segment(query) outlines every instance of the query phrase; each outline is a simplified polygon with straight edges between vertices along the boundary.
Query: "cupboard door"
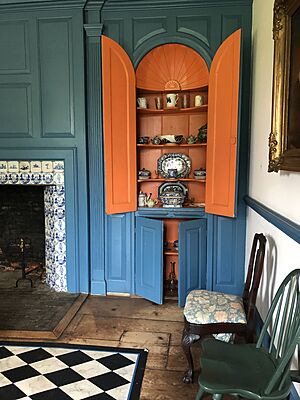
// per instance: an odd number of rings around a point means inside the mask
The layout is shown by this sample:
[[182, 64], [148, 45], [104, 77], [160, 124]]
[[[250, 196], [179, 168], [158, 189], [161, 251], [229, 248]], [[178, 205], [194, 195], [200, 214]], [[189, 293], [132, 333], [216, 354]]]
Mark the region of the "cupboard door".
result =
[[179, 223], [179, 265], [178, 288], [178, 302], [180, 307], [184, 306], [186, 297], [189, 292], [194, 289], [204, 289], [206, 284], [206, 219], [198, 219], [196, 220], [186, 221]]
[[239, 87], [240, 53], [240, 43], [241, 31], [238, 30], [226, 39], [219, 48], [213, 60], [211, 67], [209, 82], [208, 119], [207, 164], [206, 195], [206, 212], [219, 215], [234, 217], [235, 211], [237, 152], [238, 120]]
[[109, 214], [122, 213], [136, 210], [136, 203], [137, 199], [136, 192], [136, 100], [135, 77], [134, 69], [128, 56], [124, 50], [114, 41], [102, 35], [102, 70], [103, 92], [104, 143], [105, 177], [106, 213]]
[[163, 222], [160, 220], [156, 220], [147, 218], [137, 217], [136, 220], [136, 294], [158, 304], [162, 304], [163, 300]]

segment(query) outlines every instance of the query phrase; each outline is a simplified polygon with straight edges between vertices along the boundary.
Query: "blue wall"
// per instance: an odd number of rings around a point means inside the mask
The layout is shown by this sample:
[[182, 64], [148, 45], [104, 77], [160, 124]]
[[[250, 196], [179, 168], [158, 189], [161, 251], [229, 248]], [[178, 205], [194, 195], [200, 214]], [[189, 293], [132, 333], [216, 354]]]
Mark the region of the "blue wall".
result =
[[54, 2], [36, 2], [19, 5], [11, 1], [0, 5], [0, 158], [4, 160], [48, 160], [59, 159], [65, 162], [67, 254], [68, 288], [71, 291], [89, 292], [89, 269], [87, 224], [88, 220], [87, 205], [87, 187], [84, 74], [83, 7], [84, 1], [78, 0], [69, 2], [62, 1]]

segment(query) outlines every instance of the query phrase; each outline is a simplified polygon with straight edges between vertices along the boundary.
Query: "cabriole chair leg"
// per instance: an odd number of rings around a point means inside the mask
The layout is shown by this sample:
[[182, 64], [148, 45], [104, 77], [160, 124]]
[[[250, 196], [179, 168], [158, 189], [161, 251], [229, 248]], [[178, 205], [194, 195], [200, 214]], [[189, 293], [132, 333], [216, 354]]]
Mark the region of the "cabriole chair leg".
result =
[[200, 339], [200, 336], [198, 335], [193, 334], [189, 333], [186, 329], [184, 329], [182, 337], [181, 345], [187, 359], [189, 368], [188, 369], [185, 373], [183, 378], [183, 382], [186, 383], [192, 383], [193, 379], [193, 368], [194, 370], [192, 356], [191, 354], [190, 347], [192, 344]]

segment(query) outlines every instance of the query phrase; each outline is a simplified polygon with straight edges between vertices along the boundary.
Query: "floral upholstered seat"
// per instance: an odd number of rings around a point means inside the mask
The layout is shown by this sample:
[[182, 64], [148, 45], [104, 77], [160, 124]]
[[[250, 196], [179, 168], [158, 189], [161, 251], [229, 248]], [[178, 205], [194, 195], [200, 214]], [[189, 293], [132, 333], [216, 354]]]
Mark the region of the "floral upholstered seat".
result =
[[[184, 316], [189, 323], [196, 324], [231, 323], [246, 324], [247, 321], [243, 305], [242, 297], [218, 292], [212, 292], [204, 290], [193, 290], [188, 294], [184, 310]], [[232, 337], [232, 333], [222, 333], [220, 334], [214, 334], [214, 338], [225, 341], [230, 341]]]

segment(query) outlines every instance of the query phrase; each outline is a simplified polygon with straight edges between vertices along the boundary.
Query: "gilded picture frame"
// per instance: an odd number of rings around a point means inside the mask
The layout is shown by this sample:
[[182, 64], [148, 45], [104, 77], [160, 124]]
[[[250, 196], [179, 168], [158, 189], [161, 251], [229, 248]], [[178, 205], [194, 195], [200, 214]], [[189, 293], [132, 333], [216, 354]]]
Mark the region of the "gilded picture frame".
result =
[[274, 50], [273, 83], [273, 96], [272, 113], [271, 132], [269, 138], [269, 161], [268, 172], [278, 172], [279, 170], [300, 171], [300, 34], [299, 30], [300, 14], [300, 0], [275, 0], [274, 7], [273, 28]]

